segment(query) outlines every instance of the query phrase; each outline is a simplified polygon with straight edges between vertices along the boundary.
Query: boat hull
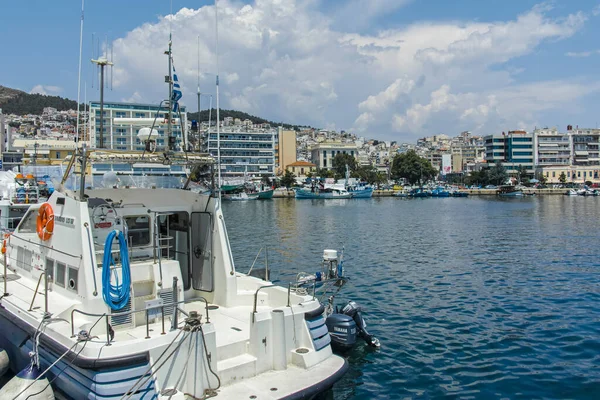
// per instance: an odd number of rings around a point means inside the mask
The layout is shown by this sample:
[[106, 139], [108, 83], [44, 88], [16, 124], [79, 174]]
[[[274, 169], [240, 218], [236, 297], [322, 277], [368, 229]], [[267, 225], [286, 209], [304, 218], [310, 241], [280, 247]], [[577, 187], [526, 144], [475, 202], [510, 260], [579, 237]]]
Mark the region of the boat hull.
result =
[[351, 193], [345, 194], [341, 194], [333, 192], [314, 192], [303, 190], [297, 190], [295, 196], [296, 199], [348, 199], [352, 197]]
[[[72, 399], [94, 399], [117, 398], [124, 396], [134, 383], [148, 371], [149, 363], [147, 353], [134, 358], [119, 360], [111, 360], [107, 363], [99, 361], [76, 358], [76, 352], [70, 351], [64, 358], [53, 366], [48, 373], [50, 380], [54, 379], [52, 386], [54, 390], [59, 392], [63, 398]], [[33, 350], [34, 344], [31, 339], [35, 332], [35, 328], [14, 316], [5, 309], [0, 308], [0, 346], [6, 350], [9, 356], [11, 372], [17, 373], [30, 364], [29, 353]], [[40, 366], [43, 371], [57, 360], [68, 349], [42, 335], [40, 339], [39, 352]], [[148, 379], [148, 383], [139, 391], [133, 395], [131, 399], [147, 400], [156, 398], [153, 379]]]
[[262, 191], [258, 193], [258, 199], [272, 199], [273, 197], [274, 191], [275, 190], [272, 189], [268, 190]]
[[352, 198], [371, 198], [373, 195], [373, 188], [364, 188], [366, 189], [361, 189], [349, 192], [351, 193]]
[[519, 191], [514, 191], [516, 192], [499, 193], [498, 196], [503, 197], [521, 197], [523, 196], [523, 192]]

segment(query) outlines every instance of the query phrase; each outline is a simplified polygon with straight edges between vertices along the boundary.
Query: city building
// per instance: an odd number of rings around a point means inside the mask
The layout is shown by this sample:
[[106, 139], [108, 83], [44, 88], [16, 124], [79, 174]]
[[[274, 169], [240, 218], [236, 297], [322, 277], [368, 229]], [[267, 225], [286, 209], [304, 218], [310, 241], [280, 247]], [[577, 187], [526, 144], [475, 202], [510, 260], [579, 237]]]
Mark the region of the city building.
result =
[[510, 131], [506, 133], [485, 136], [484, 139], [486, 153], [485, 156], [485, 161], [489, 164], [500, 162], [509, 174], [516, 175], [521, 167], [525, 168], [527, 174], [534, 175], [534, 162], [533, 135], [523, 131]]
[[22, 154], [22, 164], [27, 165], [60, 165], [64, 163], [66, 167], [65, 159], [73, 154], [77, 146], [81, 147], [82, 142], [76, 142], [72, 140], [59, 140], [37, 139], [24, 139], [20, 138], [14, 140], [12, 143], [13, 150]]
[[311, 161], [319, 168], [333, 169], [333, 160], [337, 154], [349, 154], [357, 159], [358, 154], [358, 150], [355, 143], [329, 142], [322, 142], [314, 145], [311, 150]]
[[[275, 145], [276, 131], [272, 129], [250, 129], [246, 127], [234, 125], [220, 128], [220, 162], [221, 174], [223, 178], [244, 176], [260, 178], [264, 175], [274, 176], [275, 170], [275, 156], [276, 152]], [[216, 127], [212, 127], [205, 143], [206, 151], [217, 160], [218, 154]]]
[[572, 155], [571, 148], [571, 135], [567, 133], [559, 133], [557, 128], [547, 128], [535, 129], [533, 133], [534, 163], [536, 167], [559, 166], [566, 166], [571, 164]]
[[[168, 110], [155, 105], [113, 102], [104, 102], [103, 136], [104, 148], [116, 150], [143, 151], [145, 147], [143, 139], [137, 137], [140, 129], [145, 127], [149, 128], [154, 125], [157, 132], [156, 145], [158, 150], [165, 149], [168, 145]], [[89, 103], [90, 115], [90, 142], [92, 148], [100, 148], [100, 103], [93, 101]], [[183, 132], [179, 119], [179, 114], [172, 114], [172, 134], [175, 139], [175, 148], [180, 151], [184, 149], [184, 144], [188, 143], [187, 131]], [[187, 114], [185, 106], [180, 106], [181, 114], [183, 121], [187, 121]]]
[[305, 177], [308, 172], [312, 173], [316, 171], [316, 165], [312, 163], [305, 161], [297, 161], [287, 165], [285, 169], [291, 172], [298, 177]]
[[287, 166], [293, 163], [297, 160], [296, 133], [294, 130], [285, 130], [281, 127], [278, 127], [278, 133], [276, 138], [275, 151], [276, 149], [275, 157], [276, 173], [281, 174]]
[[600, 129], [582, 128], [581, 129], [577, 127], [574, 129], [570, 124], [567, 128], [567, 134], [571, 136], [572, 148], [572, 156], [571, 163], [576, 166], [600, 166], [600, 161], [599, 149], [600, 145]]

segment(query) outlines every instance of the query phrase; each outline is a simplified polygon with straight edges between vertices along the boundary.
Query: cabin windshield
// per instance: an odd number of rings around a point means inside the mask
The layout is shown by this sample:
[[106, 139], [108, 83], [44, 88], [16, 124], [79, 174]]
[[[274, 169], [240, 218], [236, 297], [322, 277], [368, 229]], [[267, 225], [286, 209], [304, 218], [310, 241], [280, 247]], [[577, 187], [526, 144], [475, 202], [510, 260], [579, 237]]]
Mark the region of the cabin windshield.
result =
[[37, 228], [37, 216], [38, 212], [36, 208], [36, 210], [29, 210], [22, 220], [18, 228], [18, 233], [35, 233]]

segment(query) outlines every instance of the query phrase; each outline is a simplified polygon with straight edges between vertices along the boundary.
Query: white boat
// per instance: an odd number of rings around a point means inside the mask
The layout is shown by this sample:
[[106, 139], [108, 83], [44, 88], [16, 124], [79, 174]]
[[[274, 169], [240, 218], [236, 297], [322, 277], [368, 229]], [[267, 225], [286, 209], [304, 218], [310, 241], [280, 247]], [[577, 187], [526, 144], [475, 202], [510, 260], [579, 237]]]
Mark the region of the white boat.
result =
[[80, 191], [57, 189], [45, 203], [32, 205], [14, 232], [5, 242], [3, 282], [0, 286], [0, 347], [6, 350], [14, 373], [31, 364], [44, 376], [51, 378], [52, 386], [62, 397], [73, 399], [147, 399], [221, 398], [296, 399], [309, 398], [331, 387], [345, 372], [348, 362], [333, 354], [321, 304], [309, 293], [275, 285], [271, 282], [236, 272], [219, 199], [187, 190], [160, 188], [87, 188], [82, 183]]
[[242, 201], [257, 200], [259, 197], [259, 193], [252, 193], [241, 192], [237, 193], [223, 194], [223, 198], [224, 200], [235, 201]]

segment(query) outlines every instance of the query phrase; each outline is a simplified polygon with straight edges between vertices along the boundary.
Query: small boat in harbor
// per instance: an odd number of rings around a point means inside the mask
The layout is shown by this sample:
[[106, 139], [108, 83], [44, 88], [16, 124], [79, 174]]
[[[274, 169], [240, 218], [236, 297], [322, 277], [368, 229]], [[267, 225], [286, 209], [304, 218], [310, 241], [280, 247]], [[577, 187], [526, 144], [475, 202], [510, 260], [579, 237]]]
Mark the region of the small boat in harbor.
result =
[[373, 195], [373, 187], [365, 185], [355, 185], [351, 186], [348, 186], [346, 190], [350, 193], [352, 198], [371, 198]]
[[431, 193], [427, 190], [422, 188], [415, 188], [409, 191], [408, 197], [415, 198], [422, 198], [431, 197]]
[[308, 188], [304, 188], [296, 189], [295, 194], [295, 199], [349, 199], [353, 197], [347, 190], [338, 188], [321, 188], [312, 186], [314, 187]]
[[431, 197], [450, 197], [450, 192], [448, 191], [444, 188], [440, 186], [435, 189], [431, 191]]
[[523, 196], [523, 192], [522, 190], [517, 188], [513, 185], [501, 185], [497, 190], [497, 195], [501, 197], [521, 197]]
[[232, 201], [242, 201], [257, 200], [259, 197], [259, 193], [247, 193], [243, 191], [241, 192], [224, 194], [222, 195], [223, 199], [223, 200]]

